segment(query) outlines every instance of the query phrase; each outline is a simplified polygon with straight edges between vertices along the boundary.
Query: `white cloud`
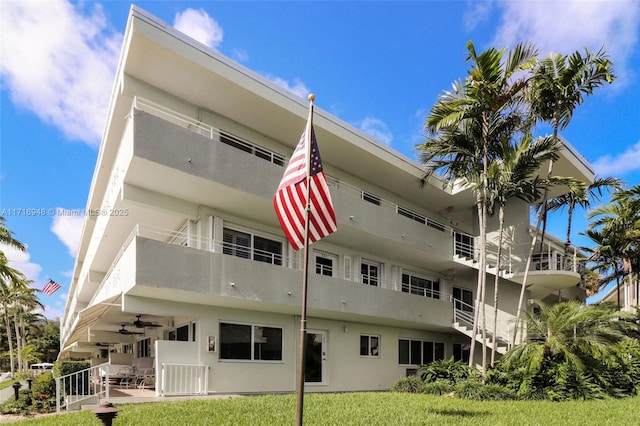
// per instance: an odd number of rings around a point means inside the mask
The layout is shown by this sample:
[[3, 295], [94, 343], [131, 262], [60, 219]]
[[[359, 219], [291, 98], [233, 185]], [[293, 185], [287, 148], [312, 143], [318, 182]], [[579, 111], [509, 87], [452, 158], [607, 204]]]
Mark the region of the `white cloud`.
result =
[[615, 73], [619, 76], [618, 86], [624, 86], [624, 82], [632, 80], [632, 72], [628, 67], [628, 57], [633, 54], [640, 27], [640, 12], [636, 0], [596, 1], [586, 1], [572, 0], [555, 2], [545, 1], [515, 1], [499, 3], [503, 9], [502, 23], [497, 32], [494, 42], [495, 47], [514, 46], [518, 41], [525, 40], [535, 42], [540, 49], [540, 54], [544, 56], [553, 51], [567, 54], [586, 47], [594, 52], [604, 45], [614, 64]]
[[82, 215], [77, 215], [78, 210], [68, 210], [61, 208], [57, 208], [51, 229], [52, 232], [64, 243], [68, 250], [71, 257], [76, 258], [79, 249], [84, 218]]
[[197, 10], [189, 8], [182, 12], [178, 12], [175, 17], [173, 26], [178, 30], [211, 48], [216, 49], [222, 42], [224, 33], [218, 22], [209, 16], [207, 12], [201, 9]]
[[27, 279], [33, 281], [33, 285], [36, 286], [40, 284], [40, 274], [43, 268], [38, 264], [31, 262], [30, 257], [30, 253], [28, 252], [28, 248], [24, 251], [20, 251], [12, 247], [0, 243], [0, 249], [5, 255], [7, 257], [9, 266], [23, 273]]
[[480, 23], [486, 21], [491, 11], [492, 1], [469, 1], [467, 4], [467, 8], [464, 13], [463, 18], [464, 27], [467, 32], [473, 31]]
[[390, 145], [393, 139], [393, 135], [386, 123], [383, 122], [383, 121], [373, 117], [368, 117], [358, 123], [358, 127], [366, 133], [372, 136], [379, 141], [386, 145]]
[[249, 61], [249, 53], [244, 49], [233, 49], [233, 56], [237, 62], [246, 63]]
[[[35, 114], [39, 119], [60, 129], [67, 138], [84, 142], [96, 147], [100, 142], [107, 113], [110, 91], [105, 89], [112, 87], [122, 36], [111, 28], [105, 16], [101, 5], [97, 3], [80, 3], [75, 6], [64, 0], [44, 1], [3, 1], [0, 16], [0, 35], [2, 42], [0, 53], [0, 72], [3, 90], [8, 90], [12, 100], [15, 104]], [[82, 5], [92, 5], [91, 10], [83, 14]]]
[[311, 93], [308, 87], [302, 81], [298, 79], [294, 79], [293, 83], [279, 77], [271, 76], [266, 74], [266, 77], [278, 85], [292, 92], [298, 96], [303, 97], [301, 98], [306, 99], [310, 92]]
[[592, 162], [595, 171], [598, 176], [619, 176], [631, 172], [636, 171], [640, 169], [640, 140], [622, 153], [615, 156], [606, 155], [597, 159], [596, 161]]

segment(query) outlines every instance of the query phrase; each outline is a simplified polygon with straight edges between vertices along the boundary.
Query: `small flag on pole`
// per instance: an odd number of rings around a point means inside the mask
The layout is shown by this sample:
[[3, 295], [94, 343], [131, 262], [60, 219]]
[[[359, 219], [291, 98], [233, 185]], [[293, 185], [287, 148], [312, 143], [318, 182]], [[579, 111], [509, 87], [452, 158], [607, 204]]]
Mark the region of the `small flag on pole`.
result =
[[42, 291], [45, 294], [50, 296], [56, 292], [61, 286], [56, 282], [51, 279], [49, 279], [49, 281], [45, 286]]
[[[314, 132], [312, 124], [308, 123], [290, 160], [278, 188], [273, 201], [275, 211], [285, 234], [295, 251], [305, 246], [305, 217], [307, 188], [307, 169], [309, 169], [310, 179], [310, 194], [309, 229], [308, 236], [310, 244], [325, 237], [337, 230], [336, 219]], [[307, 146], [310, 142], [310, 159], [307, 160]], [[306, 162], [310, 160], [310, 168]]]

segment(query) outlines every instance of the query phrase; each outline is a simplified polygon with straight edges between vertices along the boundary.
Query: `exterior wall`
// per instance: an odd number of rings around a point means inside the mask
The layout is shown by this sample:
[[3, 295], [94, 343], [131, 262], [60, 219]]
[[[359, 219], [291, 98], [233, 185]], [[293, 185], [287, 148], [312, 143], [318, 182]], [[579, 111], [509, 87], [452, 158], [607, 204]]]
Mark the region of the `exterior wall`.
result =
[[[209, 393], [220, 393], [294, 392], [297, 382], [299, 330], [300, 324], [298, 315], [291, 315], [173, 302], [170, 306], [175, 313], [187, 312], [199, 317], [197, 324], [197, 342], [155, 342], [171, 344], [170, 362], [187, 364], [198, 363], [210, 366]], [[415, 369], [418, 365], [399, 365], [398, 360], [398, 340], [402, 338], [445, 343], [445, 358], [451, 357], [452, 343], [464, 340], [455, 335], [404, 328], [382, 326], [355, 322], [326, 320], [310, 316], [307, 324], [308, 332], [326, 332], [326, 365], [325, 382], [321, 384], [308, 384], [304, 387], [311, 392], [360, 391], [375, 391], [388, 390], [395, 381], [407, 374], [407, 369]], [[220, 359], [220, 350], [208, 353], [206, 343], [208, 336], [213, 336], [220, 347], [220, 322], [278, 327], [283, 328], [283, 361], [248, 361]], [[360, 334], [380, 336], [380, 357], [360, 357]], [[160, 301], [141, 301], [137, 303], [153, 303], [156, 309], [166, 309], [169, 305]]]

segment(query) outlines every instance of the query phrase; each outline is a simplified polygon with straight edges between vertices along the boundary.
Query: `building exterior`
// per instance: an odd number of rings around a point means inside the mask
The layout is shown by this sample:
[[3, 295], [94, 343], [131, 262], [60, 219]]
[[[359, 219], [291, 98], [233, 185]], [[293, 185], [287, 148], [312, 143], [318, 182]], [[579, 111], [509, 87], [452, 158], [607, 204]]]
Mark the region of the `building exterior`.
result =
[[[138, 8], [131, 9], [105, 130], [87, 204], [87, 214], [61, 331], [61, 358], [90, 358], [96, 363], [128, 364], [135, 358], [154, 357], [157, 394], [165, 371], [177, 365], [206, 366], [207, 392], [295, 392], [302, 281], [302, 255], [289, 247], [272, 208], [272, 198], [306, 122], [308, 102], [184, 35]], [[308, 303], [308, 351], [305, 374], [308, 391], [387, 390], [398, 379], [435, 359], [467, 357], [471, 341], [467, 318], [472, 315], [477, 279], [477, 218], [473, 195], [461, 188], [445, 189], [436, 176], [421, 189], [417, 183], [424, 174], [419, 165], [317, 107], [313, 121], [338, 221], [338, 231], [311, 246]], [[515, 200], [507, 206], [506, 218], [509, 240], [501, 273], [498, 335], [503, 353], [516, 311], [526, 259], [532, 239], [528, 204]], [[584, 298], [576, 259], [557, 240], [548, 238], [534, 258], [525, 300]], [[592, 182], [593, 173], [589, 165], [567, 144], [554, 168], [555, 173]], [[490, 218], [490, 246], [495, 247], [497, 218]], [[495, 268], [488, 270], [487, 295], [493, 295]], [[487, 324], [493, 317], [492, 301], [487, 308]]]
[[639, 284], [635, 278], [631, 275], [628, 275], [623, 278], [621, 278], [619, 283], [612, 283], [602, 290], [602, 295], [598, 294], [598, 303], [611, 303], [619, 307], [623, 310], [629, 312], [635, 312], [639, 304], [638, 293]]

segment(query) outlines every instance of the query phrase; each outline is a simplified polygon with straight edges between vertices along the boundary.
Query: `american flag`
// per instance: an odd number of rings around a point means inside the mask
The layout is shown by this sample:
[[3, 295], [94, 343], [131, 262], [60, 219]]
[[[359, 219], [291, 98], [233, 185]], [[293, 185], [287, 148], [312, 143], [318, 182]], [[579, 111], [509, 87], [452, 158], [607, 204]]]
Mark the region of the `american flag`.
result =
[[50, 296], [58, 290], [61, 286], [56, 282], [51, 279], [49, 279], [49, 281], [45, 286], [42, 291], [45, 294]]
[[[319, 152], [313, 126], [307, 126], [289, 162], [273, 200], [274, 208], [283, 230], [294, 250], [298, 250], [305, 245], [306, 198], [307, 192], [306, 184], [307, 164], [306, 156], [307, 140], [310, 139], [311, 146], [310, 155], [310, 184], [311, 188], [310, 195], [309, 230], [308, 234], [309, 244], [327, 236], [337, 230], [336, 219]], [[309, 130], [312, 137], [306, 137]]]

